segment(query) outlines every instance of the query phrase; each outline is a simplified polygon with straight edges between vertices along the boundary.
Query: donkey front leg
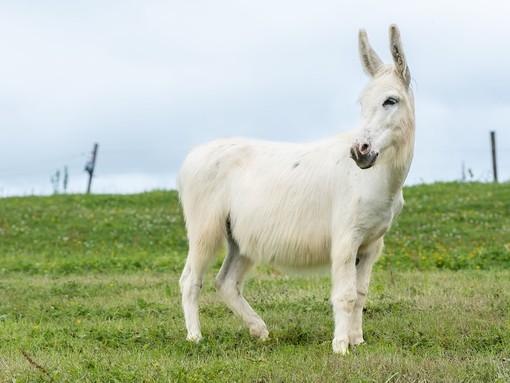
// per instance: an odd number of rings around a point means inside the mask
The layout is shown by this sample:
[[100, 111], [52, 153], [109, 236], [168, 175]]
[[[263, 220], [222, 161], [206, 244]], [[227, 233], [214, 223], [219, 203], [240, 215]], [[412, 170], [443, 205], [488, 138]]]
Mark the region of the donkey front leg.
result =
[[332, 256], [332, 294], [331, 298], [334, 314], [335, 329], [332, 344], [333, 352], [343, 354], [348, 353], [349, 339], [349, 334], [351, 326], [351, 319], [356, 301], [357, 297], [356, 286], [356, 257], [358, 246], [353, 246], [352, 241], [345, 240], [334, 242]]
[[377, 259], [383, 248], [383, 239], [382, 237], [366, 246], [360, 247], [357, 257], [357, 264], [356, 269], [357, 273], [356, 280], [356, 287], [357, 297], [353, 313], [351, 319], [351, 326], [349, 334], [349, 342], [351, 346], [355, 346], [364, 342], [362, 327], [362, 315], [371, 275], [373, 265]]

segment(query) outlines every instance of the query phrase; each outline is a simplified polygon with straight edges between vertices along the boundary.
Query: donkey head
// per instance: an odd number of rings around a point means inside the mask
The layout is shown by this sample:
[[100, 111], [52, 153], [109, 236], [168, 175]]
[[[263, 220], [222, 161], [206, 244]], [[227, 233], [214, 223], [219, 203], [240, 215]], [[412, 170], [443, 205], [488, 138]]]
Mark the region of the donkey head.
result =
[[411, 78], [402, 47], [399, 31], [396, 25], [391, 25], [389, 29], [390, 43], [390, 49], [393, 59], [393, 63], [388, 65], [384, 63], [370, 45], [365, 30], [361, 29], [359, 33], [359, 50], [364, 71], [371, 77], [372, 81], [363, 92], [360, 98], [361, 108], [361, 122], [355, 134], [355, 138], [350, 150], [350, 156], [362, 170], [372, 167], [376, 162], [398, 162], [407, 161], [409, 166], [411, 161], [414, 142], [414, 102], [410, 84]]

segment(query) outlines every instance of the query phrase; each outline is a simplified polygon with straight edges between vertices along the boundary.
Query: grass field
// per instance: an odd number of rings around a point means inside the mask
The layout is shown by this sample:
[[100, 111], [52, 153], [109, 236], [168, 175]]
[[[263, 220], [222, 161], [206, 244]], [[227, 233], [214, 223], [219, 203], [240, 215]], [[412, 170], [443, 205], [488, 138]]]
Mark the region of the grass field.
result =
[[332, 317], [329, 302], [330, 282], [328, 276], [288, 276], [264, 266], [258, 268], [245, 288], [246, 296], [267, 323], [271, 338], [264, 343], [251, 339], [245, 326], [220, 301], [213, 289], [213, 277], [221, 262], [221, 256], [207, 277], [201, 301], [201, 315], [204, 339], [199, 346], [186, 342], [177, 281], [186, 255], [185, 231], [176, 192], [154, 192], [130, 196], [80, 195], [0, 199], [0, 382], [157, 382], [161, 381], [210, 382], [510, 382], [510, 184], [451, 183], [416, 186], [405, 189], [407, 205], [386, 239], [387, 247], [374, 271], [364, 319], [365, 343], [344, 357], [331, 353]]

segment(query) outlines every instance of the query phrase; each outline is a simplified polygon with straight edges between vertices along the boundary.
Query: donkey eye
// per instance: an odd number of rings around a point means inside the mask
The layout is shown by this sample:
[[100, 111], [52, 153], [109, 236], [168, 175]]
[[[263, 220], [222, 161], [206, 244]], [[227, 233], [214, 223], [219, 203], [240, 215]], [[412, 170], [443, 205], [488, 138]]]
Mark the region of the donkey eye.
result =
[[388, 97], [384, 102], [382, 106], [385, 107], [396, 105], [398, 103], [398, 99], [394, 97]]

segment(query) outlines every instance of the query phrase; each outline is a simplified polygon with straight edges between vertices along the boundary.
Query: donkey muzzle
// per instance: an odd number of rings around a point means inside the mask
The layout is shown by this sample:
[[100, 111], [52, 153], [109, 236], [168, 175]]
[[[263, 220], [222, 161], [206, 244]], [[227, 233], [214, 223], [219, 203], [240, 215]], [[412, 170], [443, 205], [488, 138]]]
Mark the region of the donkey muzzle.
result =
[[373, 166], [379, 154], [378, 152], [372, 150], [371, 146], [366, 143], [354, 143], [350, 150], [350, 156], [356, 163], [359, 168], [363, 169], [367, 169]]

